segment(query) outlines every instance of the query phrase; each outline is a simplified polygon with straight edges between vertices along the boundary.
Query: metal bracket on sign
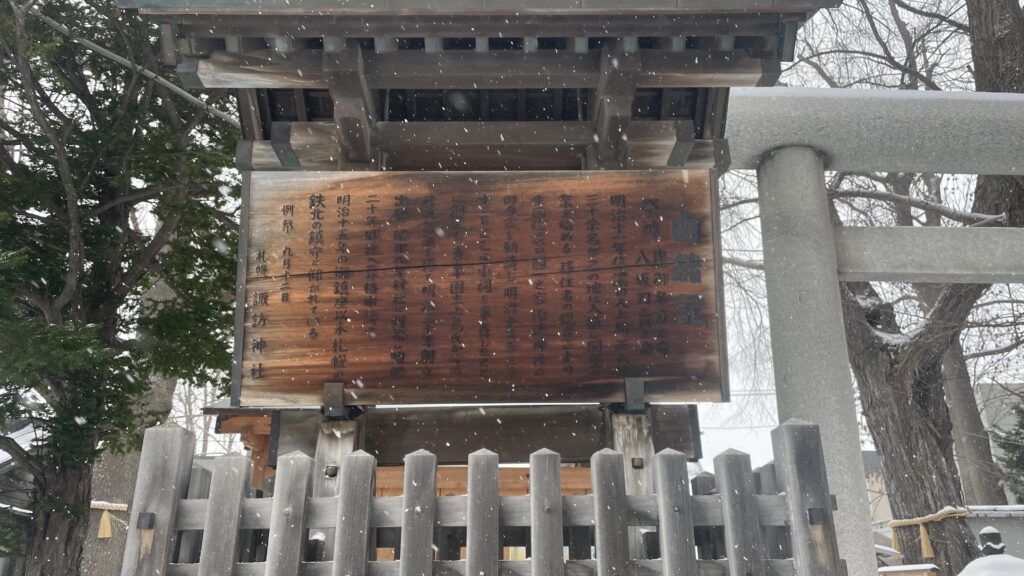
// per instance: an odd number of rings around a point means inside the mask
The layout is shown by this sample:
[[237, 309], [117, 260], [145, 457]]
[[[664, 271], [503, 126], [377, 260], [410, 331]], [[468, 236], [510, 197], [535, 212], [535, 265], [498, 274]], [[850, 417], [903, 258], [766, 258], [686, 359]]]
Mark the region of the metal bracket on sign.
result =
[[350, 420], [355, 419], [362, 414], [362, 410], [355, 406], [346, 406], [344, 400], [344, 395], [345, 391], [343, 382], [325, 382], [324, 387], [322, 412], [326, 420]]
[[624, 391], [625, 401], [622, 403], [612, 404], [608, 406], [614, 413], [629, 414], [646, 414], [649, 405], [645, 401], [645, 380], [641, 377], [626, 377], [624, 380]]

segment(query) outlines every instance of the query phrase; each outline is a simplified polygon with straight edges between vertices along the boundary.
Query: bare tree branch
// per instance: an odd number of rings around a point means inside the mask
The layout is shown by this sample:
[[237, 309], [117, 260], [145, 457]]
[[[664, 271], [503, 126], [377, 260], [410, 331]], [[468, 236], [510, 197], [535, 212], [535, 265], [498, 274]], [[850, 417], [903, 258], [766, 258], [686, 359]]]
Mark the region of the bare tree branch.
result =
[[983, 222], [1005, 222], [1006, 214], [996, 215], [980, 214], [955, 210], [944, 205], [931, 202], [926, 200], [880, 191], [858, 190], [830, 190], [828, 195], [832, 198], [847, 198], [858, 197], [885, 201], [908, 206], [939, 214], [951, 220], [967, 224], [975, 224]]
[[998, 348], [992, 349], [967, 354], [963, 355], [965, 359], [972, 359], [1003, 354], [1006, 353], [1011, 352], [1024, 345], [1024, 338], [1020, 339], [1017, 339], [1006, 345]]
[[721, 259], [724, 264], [726, 264], [754, 270], [764, 270], [764, 266], [763, 262], [746, 260], [723, 256]]
[[938, 20], [950, 26], [960, 32], [967, 34], [970, 32], [969, 27], [965, 24], [955, 20], [949, 16], [915, 7], [907, 3], [903, 0], [889, 0], [894, 4], [907, 11], [917, 15]]

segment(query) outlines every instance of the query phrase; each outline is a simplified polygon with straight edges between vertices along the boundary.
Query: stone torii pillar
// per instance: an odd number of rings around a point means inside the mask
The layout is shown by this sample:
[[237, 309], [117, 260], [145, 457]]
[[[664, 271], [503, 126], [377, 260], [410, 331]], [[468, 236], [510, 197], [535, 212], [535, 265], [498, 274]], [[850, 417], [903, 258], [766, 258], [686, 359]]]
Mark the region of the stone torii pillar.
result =
[[851, 576], [874, 574], [877, 569], [870, 529], [871, 524], [855, 403], [839, 289], [838, 266], [821, 154], [808, 147], [793, 146], [776, 149], [764, 156], [758, 169], [758, 175], [765, 272], [779, 422], [797, 418], [820, 424], [829, 485], [838, 502], [837, 532], [842, 557], [846, 559]]

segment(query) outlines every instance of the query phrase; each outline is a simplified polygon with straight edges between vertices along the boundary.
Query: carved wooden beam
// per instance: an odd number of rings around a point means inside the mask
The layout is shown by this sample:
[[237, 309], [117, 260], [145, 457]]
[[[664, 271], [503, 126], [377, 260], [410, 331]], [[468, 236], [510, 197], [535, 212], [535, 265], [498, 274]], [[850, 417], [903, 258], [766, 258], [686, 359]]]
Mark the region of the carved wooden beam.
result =
[[[602, 78], [602, 54], [595, 51], [576, 53], [568, 50], [527, 52], [519, 51], [445, 51], [437, 53], [404, 50], [363, 54], [363, 67], [367, 89], [597, 88]], [[242, 54], [216, 51], [207, 59], [185, 59], [178, 67], [178, 74], [187, 86], [198, 88], [328, 88], [332, 57], [319, 50], [299, 50], [289, 53], [261, 50]], [[622, 61], [635, 75], [635, 88], [752, 86], [765, 84], [777, 78], [779, 63], [775, 60], [752, 57], [742, 50], [703, 50], [663, 51], [641, 51]]]
[[[527, 169], [581, 169], [587, 148], [594, 144], [594, 126], [588, 121], [537, 121], [533, 122], [377, 122], [373, 136], [374, 148], [385, 158], [385, 167], [391, 169], [439, 169], [450, 170], [518, 168]], [[364, 165], [352, 164], [341, 155], [342, 141], [338, 126], [329, 122], [275, 123], [276, 141], [243, 141], [239, 144], [237, 160], [241, 168], [253, 170], [330, 170], [365, 169]], [[694, 139], [693, 122], [688, 119], [655, 121], [633, 120], [626, 129], [627, 157], [632, 168], [680, 167], [723, 170], [728, 167], [728, 149], [724, 140]], [[295, 157], [298, 166], [289, 165], [288, 157]]]
[[632, 108], [638, 80], [642, 66], [637, 55], [637, 38], [621, 38], [603, 44], [600, 55], [600, 75], [595, 95], [594, 132], [594, 144], [588, 160], [589, 167], [595, 168], [624, 169], [628, 167], [627, 142], [628, 137], [627, 132], [632, 116]]
[[334, 105], [334, 116], [340, 131], [341, 147], [345, 160], [351, 163], [370, 163], [373, 159], [372, 138], [373, 128], [378, 119], [375, 104], [366, 81], [362, 51], [355, 40], [344, 40], [336, 38], [325, 39], [324, 68], [329, 74], [329, 86]]

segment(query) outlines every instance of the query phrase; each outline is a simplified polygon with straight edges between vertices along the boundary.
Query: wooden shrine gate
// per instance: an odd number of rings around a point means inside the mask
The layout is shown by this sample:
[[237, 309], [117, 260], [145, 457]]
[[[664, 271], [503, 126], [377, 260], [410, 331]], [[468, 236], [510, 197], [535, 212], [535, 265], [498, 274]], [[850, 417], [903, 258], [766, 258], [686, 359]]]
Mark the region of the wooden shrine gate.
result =
[[[252, 464], [241, 454], [216, 458], [208, 493], [189, 499], [194, 437], [176, 425], [147, 429], [132, 508], [122, 576], [249, 575], [407, 575], [514, 576], [613, 575], [839, 576], [846, 573], [838, 552], [818, 426], [790, 421], [772, 431], [775, 462], [754, 475], [747, 454], [729, 450], [715, 458], [716, 477], [703, 474], [689, 482], [686, 455], [666, 448], [655, 457], [655, 495], [627, 496], [622, 454], [606, 449], [591, 456], [592, 494], [563, 496], [560, 455], [541, 449], [530, 456], [528, 496], [500, 496], [498, 455], [482, 449], [469, 456], [467, 495], [437, 495], [437, 457], [423, 450], [406, 455], [402, 496], [376, 496], [374, 457], [362, 451], [344, 456], [340, 470], [324, 471], [341, 476], [339, 497], [312, 498], [313, 459], [297, 451], [280, 458], [273, 498], [253, 498], [249, 484]], [[631, 556], [626, 532], [634, 526], [646, 530], [643, 557]], [[503, 547], [526, 546], [529, 560], [504, 560]]]

